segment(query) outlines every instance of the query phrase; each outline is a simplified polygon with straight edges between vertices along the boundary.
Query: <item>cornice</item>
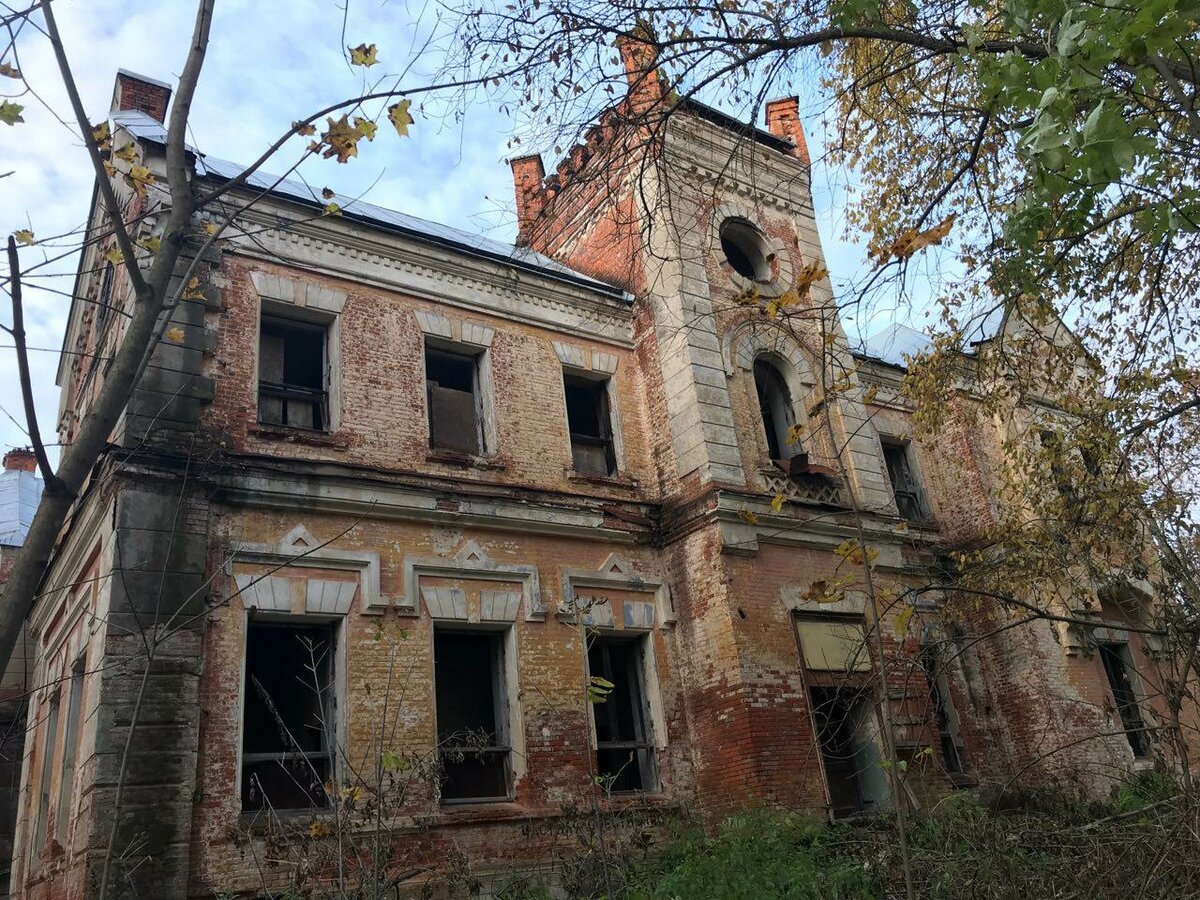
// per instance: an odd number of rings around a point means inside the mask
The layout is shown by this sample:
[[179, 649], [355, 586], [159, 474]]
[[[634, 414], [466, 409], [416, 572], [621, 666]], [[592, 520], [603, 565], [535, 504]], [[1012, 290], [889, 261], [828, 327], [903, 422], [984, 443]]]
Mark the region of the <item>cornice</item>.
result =
[[518, 267], [479, 258], [381, 232], [366, 225], [324, 219], [280, 225], [281, 216], [294, 212], [289, 206], [263, 204], [244, 212], [238, 221], [259, 231], [252, 240], [234, 235], [225, 249], [240, 255], [317, 272], [469, 310], [632, 348], [632, 307], [627, 301]]

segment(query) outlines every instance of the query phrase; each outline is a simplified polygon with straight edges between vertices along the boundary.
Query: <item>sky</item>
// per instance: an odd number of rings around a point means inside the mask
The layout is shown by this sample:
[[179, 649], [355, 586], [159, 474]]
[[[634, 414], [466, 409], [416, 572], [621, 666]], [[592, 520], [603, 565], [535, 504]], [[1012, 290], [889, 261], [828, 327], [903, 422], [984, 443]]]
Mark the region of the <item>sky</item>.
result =
[[[361, 90], [363, 71], [373, 78], [408, 68], [404, 84], [423, 84], [443, 60], [438, 48], [427, 43], [433, 6], [416, 0], [364, 0], [344, 9], [336, 0], [217, 0], [208, 56], [193, 105], [189, 144], [224, 160], [252, 161], [296, 119]], [[300, 170], [310, 183], [417, 216], [508, 241], [516, 234], [508, 142], [518, 125], [483, 97], [465, 108], [433, 119], [418, 112], [409, 140], [401, 141], [384, 128], [349, 166], [314, 158]], [[71, 232], [86, 220], [93, 186], [92, 169], [67, 115], [68, 103], [48, 41], [28, 25], [18, 41], [19, 66], [37, 96], [19, 97], [25, 121], [14, 126], [0, 125], [0, 225], [5, 235], [27, 227], [40, 238]], [[105, 0], [60, 0], [54, 4], [59, 26], [84, 104], [92, 121], [101, 121], [108, 111], [116, 69], [121, 68], [175, 84], [190, 40], [194, 6], [185, 0], [152, 3]], [[70, 292], [78, 258], [70, 254], [41, 266], [25, 290], [25, 315], [39, 423], [45, 439], [52, 442], [58, 412], [57, 365], [70, 300], [54, 291]], [[813, 191], [818, 225], [835, 288], [856, 278], [867, 266], [863, 249], [842, 239], [842, 192], [822, 166], [813, 165]], [[0, 333], [0, 449], [28, 444], [11, 339]], [[382, 64], [368, 71], [346, 65], [344, 47], [376, 42]], [[67, 241], [21, 253], [25, 269], [70, 249]], [[807, 120], [810, 147], [819, 155], [822, 123]], [[8, 296], [0, 298], [0, 322], [12, 323]], [[869, 334], [889, 323], [878, 319], [861, 329]], [[267, 169], [277, 171], [289, 165], [294, 155]], [[845, 323], [854, 341], [859, 323]]]

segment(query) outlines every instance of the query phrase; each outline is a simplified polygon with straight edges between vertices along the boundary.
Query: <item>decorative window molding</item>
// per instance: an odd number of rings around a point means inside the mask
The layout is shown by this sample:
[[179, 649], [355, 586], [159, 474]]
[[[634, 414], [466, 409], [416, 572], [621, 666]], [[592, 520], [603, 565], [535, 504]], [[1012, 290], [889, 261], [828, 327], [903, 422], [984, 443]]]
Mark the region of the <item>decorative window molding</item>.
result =
[[494, 581], [521, 585], [519, 592], [508, 589], [486, 589], [480, 592], [479, 622], [515, 622], [520, 606], [524, 603], [526, 621], [543, 621], [547, 615], [541, 599], [540, 581], [537, 566], [500, 563], [491, 560], [475, 541], [468, 541], [453, 558], [439, 557], [427, 558], [405, 557], [403, 569], [403, 581], [406, 591], [405, 598], [397, 604], [401, 612], [418, 616], [422, 598], [431, 617], [438, 620], [468, 622], [470, 613], [465, 591], [458, 587], [421, 585], [422, 577], [446, 578], [475, 581]]
[[259, 271], [253, 271], [250, 276], [256, 291], [261, 299], [294, 307], [317, 310], [333, 315], [340, 315], [347, 299], [347, 293], [321, 285], [305, 281], [301, 281]]
[[[654, 595], [650, 601], [623, 601], [621, 629], [649, 631], [656, 626], [664, 628], [673, 625], [676, 620], [668, 584], [660, 577], [637, 574], [630, 563], [611, 554], [598, 569], [566, 568], [562, 574], [562, 599], [557, 615], [570, 619], [574, 614], [574, 598], [586, 589], [622, 591]], [[596, 627], [616, 628], [615, 615], [611, 603], [594, 605], [584, 616], [585, 623]]]
[[853, 590], [845, 591], [842, 598], [834, 602], [818, 603], [814, 600], [802, 596], [812, 590], [812, 585], [785, 585], [780, 590], [781, 601], [789, 612], [801, 614], [824, 614], [842, 616], [864, 616], [868, 598], [865, 592]]
[[552, 342], [557, 356], [564, 366], [583, 370], [611, 375], [615, 373], [618, 367], [619, 359], [616, 355], [585, 347], [556, 340]]
[[754, 320], [748, 320], [728, 330], [724, 336], [723, 349], [727, 376], [734, 376], [739, 368], [753, 373], [754, 363], [760, 356], [767, 356], [784, 361], [788, 364], [781, 367], [794, 395], [805, 395], [816, 383], [809, 355], [800, 344], [777, 323]]
[[[380, 558], [378, 553], [346, 550], [329, 545], [323, 546], [302, 523], [296, 526], [277, 543], [246, 543], [234, 545], [229, 569], [236, 563], [252, 563], [273, 566], [286, 566], [289, 571], [308, 568], [344, 570], [358, 573], [358, 582], [311, 578], [304, 581], [275, 574], [264, 577], [241, 573], [234, 577], [244, 608], [294, 613], [298, 604], [308, 613], [343, 615], [349, 614], [355, 591], [359, 594], [361, 612], [368, 614], [383, 613], [391, 602], [380, 593]], [[304, 583], [303, 594], [298, 603], [293, 598], [294, 585]]]
[[424, 334], [445, 339], [449, 341], [480, 347], [490, 347], [495, 333], [494, 328], [474, 322], [460, 320], [426, 310], [417, 310], [416, 315], [419, 326]]

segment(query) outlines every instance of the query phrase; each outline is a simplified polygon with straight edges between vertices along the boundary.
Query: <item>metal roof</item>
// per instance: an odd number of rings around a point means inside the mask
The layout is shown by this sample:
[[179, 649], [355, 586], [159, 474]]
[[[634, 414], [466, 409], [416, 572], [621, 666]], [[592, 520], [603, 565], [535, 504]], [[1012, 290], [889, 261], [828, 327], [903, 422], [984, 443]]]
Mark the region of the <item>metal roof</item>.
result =
[[[528, 249], [341, 195], [331, 198], [342, 209], [342, 218], [375, 226], [425, 242], [447, 247], [476, 256], [481, 256], [577, 284], [631, 303], [634, 298], [622, 289], [574, 270], [548, 257]], [[247, 180], [248, 186], [316, 208], [322, 208], [330, 201], [320, 196], [318, 190], [305, 183], [256, 171]], [[140, 140], [165, 145], [168, 133], [163, 125], [138, 109], [112, 112], [112, 121]], [[231, 179], [242, 173], [246, 166], [201, 153], [189, 147], [196, 157], [196, 167], [198, 175], [221, 181]]]

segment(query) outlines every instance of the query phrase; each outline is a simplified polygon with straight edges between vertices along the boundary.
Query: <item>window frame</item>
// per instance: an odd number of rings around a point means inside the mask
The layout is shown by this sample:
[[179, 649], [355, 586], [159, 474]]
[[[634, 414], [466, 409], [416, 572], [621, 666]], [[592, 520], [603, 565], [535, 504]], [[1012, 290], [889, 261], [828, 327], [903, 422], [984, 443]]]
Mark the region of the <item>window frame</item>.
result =
[[[760, 434], [764, 439], [768, 458], [772, 463], [778, 460], [789, 460], [806, 452], [801, 441], [787, 442], [788, 434], [803, 420], [803, 416], [798, 415], [797, 400], [784, 368], [775, 355], [760, 352], [756, 355], [750, 368], [751, 377], [757, 409]], [[769, 373], [767, 379], [773, 378], [780, 393], [778, 406], [784, 422], [775, 422], [777, 410], [770, 408], [770, 398], [764, 395], [765, 387], [759, 385], [758, 371], [760, 366]], [[767, 418], [764, 408], [770, 413], [775, 434], [771, 434], [767, 426]], [[772, 455], [773, 443], [779, 455]]]
[[[516, 684], [516, 663], [515, 630], [512, 626], [474, 626], [468, 623], [438, 620], [433, 623], [430, 660], [433, 721], [439, 764], [443, 753], [450, 752], [479, 755], [487, 753], [502, 753], [505, 793], [501, 795], [476, 797], [444, 797], [440, 780], [437, 787], [439, 804], [443, 806], [465, 806], [513, 802], [516, 774], [514, 763], [514, 752], [517, 746], [515, 730], [520, 728], [520, 718], [514, 714], [514, 709], [519, 703], [519, 689]], [[490, 640], [492, 657], [490, 667], [493, 680], [493, 711], [497, 743], [484, 747], [442, 749], [438, 723], [439, 715], [437, 685], [437, 637], [439, 633], [472, 636]]]
[[[1122, 730], [1134, 759], [1139, 761], [1151, 758], [1152, 750], [1146, 717], [1142, 713], [1143, 692], [1141, 688], [1131, 646], [1128, 641], [1099, 641], [1096, 645], [1096, 652], [1104, 674], [1109, 696], [1114, 704]], [[1123, 702], [1118, 694], [1117, 677], [1108, 664], [1110, 657], [1120, 664], [1127, 683], [1128, 698]]]
[[83, 696], [85, 688], [86, 655], [81, 653], [71, 667], [71, 677], [66, 688], [68, 697], [61, 763], [59, 767], [58, 797], [54, 836], [61, 844], [66, 838], [66, 824], [70, 818], [70, 812], [73, 802], [78, 748], [83, 720]]
[[[924, 482], [911, 441], [893, 436], [880, 434], [879, 438], [880, 442], [880, 452], [885, 474], [899, 516], [907, 521], [918, 522], [929, 522], [932, 516], [924, 487]], [[903, 491], [898, 489], [894, 479], [892, 468], [888, 463], [888, 451], [899, 453], [906, 468], [911, 489]], [[915, 507], [916, 516], [906, 515], [901, 502], [901, 495], [910, 498]]]
[[650, 688], [652, 678], [656, 680], [651, 632], [635, 632], [607, 629], [589, 629], [591, 633], [585, 651], [586, 668], [589, 679], [594, 675], [591, 664], [591, 651], [596, 642], [633, 644], [636, 658], [632, 667], [635, 675], [638, 695], [634, 708], [639, 714], [642, 737], [636, 741], [599, 741], [597, 726], [598, 707], [606, 707], [613, 699], [611, 693], [603, 704], [589, 703], [591, 748], [595, 773], [600, 776], [600, 750], [629, 750], [634, 753], [641, 751], [637, 758], [641, 787], [624, 790], [606, 790], [609, 795], [623, 796], [661, 792], [662, 788], [659, 771], [657, 728]]
[[[565, 365], [562, 370], [564, 410], [564, 418], [571, 455], [571, 469], [576, 475], [587, 478], [618, 479], [625, 468], [623, 446], [620, 433], [615, 380], [615, 374], [598, 373]], [[594, 438], [573, 432], [571, 428], [569, 408], [566, 391], [569, 380], [579, 383], [588, 383], [602, 387], [608, 434], [607, 438]], [[577, 438], [594, 446], [606, 446], [610, 470], [606, 475], [582, 470], [576, 466], [574, 447]]]
[[[272, 758], [285, 758], [290, 754], [246, 754], [245, 747], [246, 700], [251, 687], [249, 681], [249, 648], [250, 630], [255, 625], [304, 628], [323, 627], [328, 628], [333, 644], [329, 664], [330, 686], [325, 715], [330, 727], [323, 730], [323, 749], [314, 753], [327, 753], [329, 761], [329, 782], [339, 784], [339, 752], [346, 729], [346, 637], [345, 616], [335, 615], [278, 613], [246, 609], [243, 620], [240, 692], [237, 701], [237, 758], [235, 791], [241, 815], [259, 816], [264, 810], [244, 807], [242, 797], [246, 763], [264, 762]], [[331, 803], [322, 806], [284, 807], [269, 807], [275, 812], [305, 812], [319, 814], [329, 811]]]
[[[430, 455], [459, 456], [469, 458], [486, 458], [496, 455], [497, 436], [494, 421], [493, 385], [491, 372], [490, 347], [459, 342], [424, 333], [421, 348], [421, 374], [422, 396], [425, 407], [426, 443]], [[438, 447], [433, 442], [432, 406], [429, 391], [428, 359], [430, 354], [470, 359], [473, 365], [472, 379], [475, 409], [477, 452], [471, 453], [453, 448]]]
[[[338, 325], [339, 317], [332, 314], [262, 300], [258, 313], [254, 372], [255, 422], [259, 427], [270, 429], [279, 428], [300, 431], [317, 435], [333, 433], [337, 427], [340, 410], [338, 400], [340, 381], [340, 335]], [[283, 383], [265, 382], [261, 375], [262, 342], [265, 324], [303, 331], [322, 331], [322, 388], [318, 390]], [[282, 400], [304, 400], [312, 396], [320, 411], [322, 427], [317, 428], [289, 423], [268, 422], [262, 418], [262, 402], [264, 393]]]
[[48, 707], [42, 731], [41, 752], [41, 764], [39, 768], [37, 803], [33, 834], [32, 847], [35, 856], [42, 852], [50, 839], [49, 821], [53, 803], [52, 799], [53, 791], [54, 762], [58, 747], [59, 727], [61, 715], [61, 685], [56, 685], [47, 698]]

